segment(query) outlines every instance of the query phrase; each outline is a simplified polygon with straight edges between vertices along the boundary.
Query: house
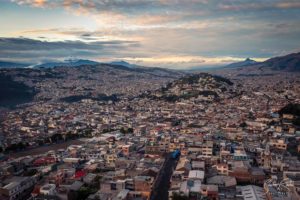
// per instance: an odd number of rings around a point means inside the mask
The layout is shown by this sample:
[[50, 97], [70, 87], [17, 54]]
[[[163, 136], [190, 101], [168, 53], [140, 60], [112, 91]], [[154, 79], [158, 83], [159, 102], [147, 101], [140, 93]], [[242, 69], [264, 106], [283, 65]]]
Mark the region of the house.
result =
[[271, 147], [273, 147], [277, 149], [284, 150], [288, 149], [287, 148], [287, 141], [286, 143], [285, 139], [271, 139], [269, 143]]
[[202, 146], [201, 151], [203, 156], [206, 157], [211, 157], [213, 153], [213, 142], [211, 141], [207, 141], [206, 143], [202, 144]]
[[88, 173], [87, 175], [83, 177], [83, 182], [88, 185], [92, 185], [95, 181], [97, 176], [96, 174]]
[[239, 188], [241, 191], [242, 196], [244, 200], [266, 200], [266, 196], [263, 188], [253, 185], [249, 185], [245, 186], [239, 186]]
[[131, 145], [123, 145], [122, 148], [122, 152], [125, 156], [129, 156], [129, 153], [132, 152], [133, 148], [133, 146]]
[[205, 162], [203, 161], [192, 161], [192, 169], [195, 170], [205, 170]]
[[237, 184], [236, 178], [234, 177], [218, 175], [216, 176], [214, 176], [207, 179], [207, 184], [212, 185], [216, 185], [220, 188], [231, 188], [236, 186]]
[[75, 181], [70, 187], [70, 189], [67, 195], [68, 196], [68, 200], [79, 200], [78, 197], [79, 196], [78, 192], [80, 189], [84, 184], [83, 182], [79, 181]]
[[250, 170], [251, 166], [250, 166], [249, 162], [245, 161], [233, 161], [231, 169], [229, 171], [228, 175], [236, 178], [238, 183], [250, 182], [251, 179], [251, 175]]
[[204, 179], [204, 173], [205, 175], [204, 171], [198, 170], [192, 170], [190, 171], [189, 172], [188, 179], [191, 180], [198, 180], [203, 181]]
[[13, 177], [8, 179], [3, 182], [5, 184], [1, 187], [0, 188], [0, 199], [6, 200], [22, 200], [24, 196], [30, 194], [33, 188], [35, 183], [35, 179], [31, 177], [23, 177], [15, 176]]
[[219, 175], [228, 175], [228, 164], [224, 163], [220, 163], [216, 165], [216, 169], [217, 169]]
[[56, 193], [56, 185], [54, 184], [47, 184], [43, 186], [40, 188], [40, 194], [45, 195], [55, 195]]
[[148, 198], [150, 195], [152, 187], [153, 181], [154, 183], [154, 178], [149, 176], [135, 176], [134, 179], [134, 190], [142, 193], [143, 196]]
[[209, 199], [213, 200], [217, 200], [218, 198], [218, 186], [214, 185], [201, 185], [201, 194]]
[[202, 195], [200, 194], [201, 186], [201, 181], [199, 180], [187, 180], [189, 181], [185, 181], [180, 184], [179, 192], [184, 195], [189, 197], [192, 196], [196, 197]]

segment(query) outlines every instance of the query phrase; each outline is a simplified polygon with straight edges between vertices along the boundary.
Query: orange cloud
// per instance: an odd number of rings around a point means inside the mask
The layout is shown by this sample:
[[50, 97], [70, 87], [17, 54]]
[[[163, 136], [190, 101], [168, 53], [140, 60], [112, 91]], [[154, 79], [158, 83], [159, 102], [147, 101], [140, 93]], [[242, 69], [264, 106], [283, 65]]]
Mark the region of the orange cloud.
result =
[[280, 2], [282, 3], [278, 3], [276, 6], [279, 8], [285, 9], [296, 8], [300, 8], [300, 2]]

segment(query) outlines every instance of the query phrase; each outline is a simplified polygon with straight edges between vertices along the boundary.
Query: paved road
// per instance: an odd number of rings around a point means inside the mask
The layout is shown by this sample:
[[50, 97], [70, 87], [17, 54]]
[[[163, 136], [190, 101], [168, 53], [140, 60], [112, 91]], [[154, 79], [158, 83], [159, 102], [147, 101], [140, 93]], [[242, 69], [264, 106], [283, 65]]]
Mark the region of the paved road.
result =
[[168, 200], [168, 192], [170, 185], [170, 180], [173, 173], [174, 168], [176, 167], [178, 160], [177, 158], [176, 160], [171, 158], [171, 154], [166, 155], [166, 159], [158, 175], [155, 183], [154, 183], [150, 198], [150, 200]]

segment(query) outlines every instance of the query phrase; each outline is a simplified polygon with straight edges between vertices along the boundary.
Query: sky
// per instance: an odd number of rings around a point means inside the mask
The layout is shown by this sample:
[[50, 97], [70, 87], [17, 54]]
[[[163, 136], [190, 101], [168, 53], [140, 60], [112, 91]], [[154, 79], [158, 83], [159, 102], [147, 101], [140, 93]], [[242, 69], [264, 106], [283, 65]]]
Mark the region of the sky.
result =
[[0, 60], [35, 64], [45, 62], [70, 59], [88, 59], [103, 62], [117, 61], [122, 60], [144, 66], [162, 67], [178, 69], [184, 69], [198, 67], [218, 66], [243, 60], [249, 57], [258, 61], [262, 61], [274, 56], [278, 56], [300, 51], [300, 0], [0, 0]]

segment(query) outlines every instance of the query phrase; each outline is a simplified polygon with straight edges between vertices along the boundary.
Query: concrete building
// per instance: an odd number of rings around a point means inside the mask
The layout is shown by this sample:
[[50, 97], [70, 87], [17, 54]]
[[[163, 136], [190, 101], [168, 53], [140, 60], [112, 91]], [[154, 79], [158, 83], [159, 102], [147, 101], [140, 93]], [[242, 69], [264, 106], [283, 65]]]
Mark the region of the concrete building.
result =
[[56, 185], [54, 184], [47, 184], [43, 186], [40, 188], [40, 193], [44, 195], [55, 195], [56, 193]]
[[5, 185], [0, 188], [0, 199], [6, 200], [21, 200], [30, 193], [33, 188], [35, 181], [32, 177], [18, 177], [16, 176], [9, 179], [4, 182]]

